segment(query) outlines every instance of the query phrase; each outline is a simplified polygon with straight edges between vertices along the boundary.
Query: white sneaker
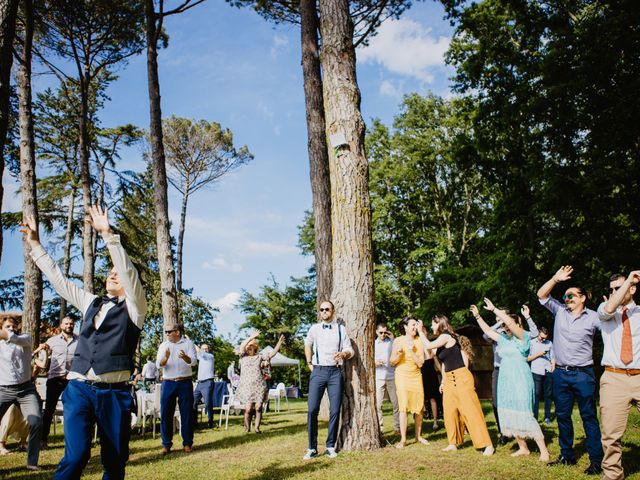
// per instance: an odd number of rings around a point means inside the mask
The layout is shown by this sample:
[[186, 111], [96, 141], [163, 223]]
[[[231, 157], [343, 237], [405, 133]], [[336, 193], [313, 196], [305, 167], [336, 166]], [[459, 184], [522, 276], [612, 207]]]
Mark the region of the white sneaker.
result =
[[325, 454], [327, 456], [330, 458], [334, 458], [337, 457], [337, 453], [335, 449], [336, 448], [327, 448]]
[[303, 460], [309, 460], [315, 457], [317, 457], [318, 454], [316, 450], [314, 449], [308, 449], [306, 454], [303, 456]]

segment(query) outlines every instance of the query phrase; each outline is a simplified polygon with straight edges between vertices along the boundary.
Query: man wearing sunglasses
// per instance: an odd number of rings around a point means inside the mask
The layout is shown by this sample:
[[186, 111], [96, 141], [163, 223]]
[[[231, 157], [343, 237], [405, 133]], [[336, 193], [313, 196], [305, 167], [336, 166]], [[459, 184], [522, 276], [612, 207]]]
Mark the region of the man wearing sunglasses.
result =
[[378, 414], [379, 425], [382, 430], [383, 424], [382, 406], [385, 395], [389, 398], [393, 407], [394, 431], [400, 433], [399, 411], [395, 385], [395, 368], [391, 365], [390, 360], [393, 343], [393, 335], [389, 330], [385, 323], [378, 323], [376, 330], [376, 337], [374, 348], [374, 353], [376, 369], [376, 406]]
[[586, 446], [590, 460], [590, 465], [584, 472], [589, 475], [600, 475], [603, 456], [600, 432], [597, 416], [595, 392], [596, 384], [593, 368], [593, 341], [596, 333], [600, 328], [600, 321], [596, 312], [585, 307], [589, 295], [581, 287], [569, 287], [563, 296], [564, 304], [552, 297], [551, 292], [560, 283], [570, 279], [574, 269], [570, 266], [563, 266], [536, 292], [540, 302], [554, 315], [554, 350], [556, 365], [553, 375], [553, 388], [561, 452], [559, 457], [548, 464], [549, 466], [564, 465], [573, 465], [577, 463], [573, 445], [574, 434], [571, 414], [576, 400], [586, 435]]
[[182, 337], [182, 326], [175, 324], [170, 324], [165, 327], [166, 340], [160, 345], [157, 355], [157, 361], [158, 367], [163, 369], [163, 378], [160, 397], [162, 454], [167, 455], [171, 452], [173, 433], [173, 420], [177, 400], [180, 414], [180, 431], [183, 442], [183, 451], [189, 454], [192, 450], [195, 418], [192, 410], [194, 402], [194, 397], [192, 379], [192, 367], [197, 364], [197, 354], [194, 343], [189, 339]]
[[602, 424], [602, 444], [604, 449], [603, 470], [603, 479], [616, 480], [625, 478], [622, 466], [622, 451], [621, 440], [626, 428], [629, 411], [633, 402], [640, 402], [640, 307], [634, 303], [634, 296], [640, 277], [640, 270], [631, 272], [628, 276], [616, 274], [610, 278], [610, 297], [598, 308], [598, 314], [602, 324], [602, 334], [604, 345], [602, 364], [605, 370], [600, 380], [600, 408]]

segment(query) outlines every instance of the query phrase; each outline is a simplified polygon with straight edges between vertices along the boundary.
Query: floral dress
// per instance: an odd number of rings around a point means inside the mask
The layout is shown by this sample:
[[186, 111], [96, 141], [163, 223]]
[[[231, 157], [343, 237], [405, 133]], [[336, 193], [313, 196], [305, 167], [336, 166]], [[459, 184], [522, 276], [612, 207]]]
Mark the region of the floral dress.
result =
[[543, 437], [541, 429], [533, 415], [534, 389], [533, 379], [527, 358], [530, 347], [530, 338], [526, 331], [521, 340], [514, 336], [501, 335], [497, 343], [497, 347], [501, 358], [497, 389], [497, 406], [500, 425], [502, 434], [509, 437], [516, 436], [523, 438], [539, 439]]
[[263, 403], [266, 399], [268, 392], [267, 384], [261, 369], [261, 363], [269, 360], [269, 356], [257, 354], [252, 356], [246, 355], [242, 355], [240, 359], [240, 377], [236, 394], [237, 398], [242, 404], [257, 403]]

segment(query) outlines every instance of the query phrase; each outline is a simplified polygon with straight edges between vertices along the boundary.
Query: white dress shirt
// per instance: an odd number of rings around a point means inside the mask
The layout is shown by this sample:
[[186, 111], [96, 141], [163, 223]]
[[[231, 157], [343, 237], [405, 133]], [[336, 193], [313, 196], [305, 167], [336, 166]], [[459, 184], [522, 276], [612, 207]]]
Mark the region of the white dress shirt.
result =
[[627, 306], [627, 314], [629, 319], [632, 339], [633, 360], [628, 364], [624, 364], [620, 358], [621, 351], [623, 327], [622, 324], [622, 305], [612, 314], [607, 314], [604, 310], [604, 302], [598, 307], [598, 315], [601, 321], [601, 330], [604, 346], [603, 355], [601, 365], [624, 369], [640, 369], [640, 307], [632, 301]]
[[395, 368], [391, 365], [390, 360], [393, 344], [393, 340], [386, 338], [382, 342], [378, 339], [375, 340], [375, 359], [376, 365], [380, 360], [385, 363], [381, 366], [376, 366], [376, 381], [381, 380], [393, 380], [395, 377]]
[[48, 339], [46, 342], [49, 346], [51, 350], [50, 365], [47, 375], [49, 379], [53, 378], [64, 377], [69, 373], [74, 356], [75, 351], [78, 343], [78, 339], [77, 335], [73, 335], [68, 341], [63, 334], [63, 332]]
[[552, 365], [551, 361], [554, 360], [553, 349], [553, 345], [551, 341], [547, 339], [543, 343], [538, 337], [531, 339], [530, 346], [529, 356], [532, 356], [541, 352], [545, 352], [545, 354], [532, 360], [530, 363], [531, 372], [538, 375], [546, 375], [547, 372], [551, 372]]
[[349, 337], [347, 335], [345, 327], [334, 321], [327, 323], [325, 321], [312, 325], [308, 332], [305, 342], [305, 346], [313, 349], [312, 365], [335, 366], [342, 362], [336, 362], [334, 355], [338, 352], [349, 352], [352, 357], [354, 353]]
[[[192, 373], [192, 367], [197, 364], [197, 355], [194, 343], [190, 340], [181, 336], [180, 340], [174, 343], [167, 340], [160, 345], [157, 356], [157, 366], [163, 369], [163, 379], [167, 380], [187, 377], [191, 377]], [[185, 353], [191, 360], [190, 364], [186, 362], [178, 356], [182, 349]], [[165, 366], [161, 366], [160, 362], [165, 356], [168, 349], [170, 352], [170, 356]]]
[[[137, 271], [120, 243], [120, 235], [108, 234], [103, 237], [111, 258], [114, 267], [119, 275], [120, 281], [125, 293], [124, 297], [119, 297], [120, 301], [124, 300], [131, 320], [138, 328], [142, 329], [147, 308], [145, 296]], [[97, 296], [80, 288], [64, 276], [56, 263], [41, 246], [32, 249], [31, 254], [34, 261], [53, 286], [57, 293], [75, 307], [82, 312], [83, 318], [94, 300]], [[75, 372], [69, 372], [67, 379], [89, 380], [107, 383], [115, 383], [128, 381], [131, 373], [127, 370], [108, 372], [97, 376], [91, 368], [85, 375]], [[107, 301], [93, 318], [95, 330], [99, 329], [107, 313], [115, 304]]]
[[145, 379], [157, 379], [158, 377], [158, 368], [154, 362], [152, 361], [147, 361], [147, 362], [143, 367], [141, 374], [144, 380]]
[[10, 333], [8, 340], [0, 340], [0, 386], [18, 385], [27, 382], [31, 380], [32, 337], [28, 334], [20, 334]]
[[198, 364], [198, 371], [197, 380], [202, 381], [214, 378], [214, 355], [208, 352], [201, 351], [197, 354]]

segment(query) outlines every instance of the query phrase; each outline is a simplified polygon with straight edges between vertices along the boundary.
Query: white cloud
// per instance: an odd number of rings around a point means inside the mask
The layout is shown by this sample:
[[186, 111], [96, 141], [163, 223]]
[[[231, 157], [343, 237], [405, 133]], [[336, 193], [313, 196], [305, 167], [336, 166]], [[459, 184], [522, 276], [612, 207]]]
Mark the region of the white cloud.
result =
[[378, 34], [372, 38], [369, 45], [361, 49], [358, 53], [358, 59], [365, 63], [381, 64], [392, 73], [413, 77], [426, 82], [433, 82], [432, 68], [444, 66], [444, 55], [449, 46], [450, 38], [444, 36], [436, 37], [431, 35], [431, 29], [424, 26], [418, 22], [408, 19], [390, 20], [383, 23]]
[[380, 85], [379, 89], [379, 93], [382, 95], [397, 98], [401, 97], [402, 93], [401, 89], [395, 86], [394, 83], [389, 80], [384, 80]]
[[211, 302], [214, 307], [218, 308], [221, 314], [229, 312], [235, 309], [237, 304], [241, 297], [241, 294], [238, 292], [232, 291], [219, 298], [214, 300]]
[[240, 273], [243, 269], [242, 265], [238, 263], [232, 263], [228, 262], [225, 258], [221, 257], [216, 257], [210, 261], [206, 261], [202, 264], [202, 268], [212, 270], [217, 270], [228, 271], [234, 273]]

